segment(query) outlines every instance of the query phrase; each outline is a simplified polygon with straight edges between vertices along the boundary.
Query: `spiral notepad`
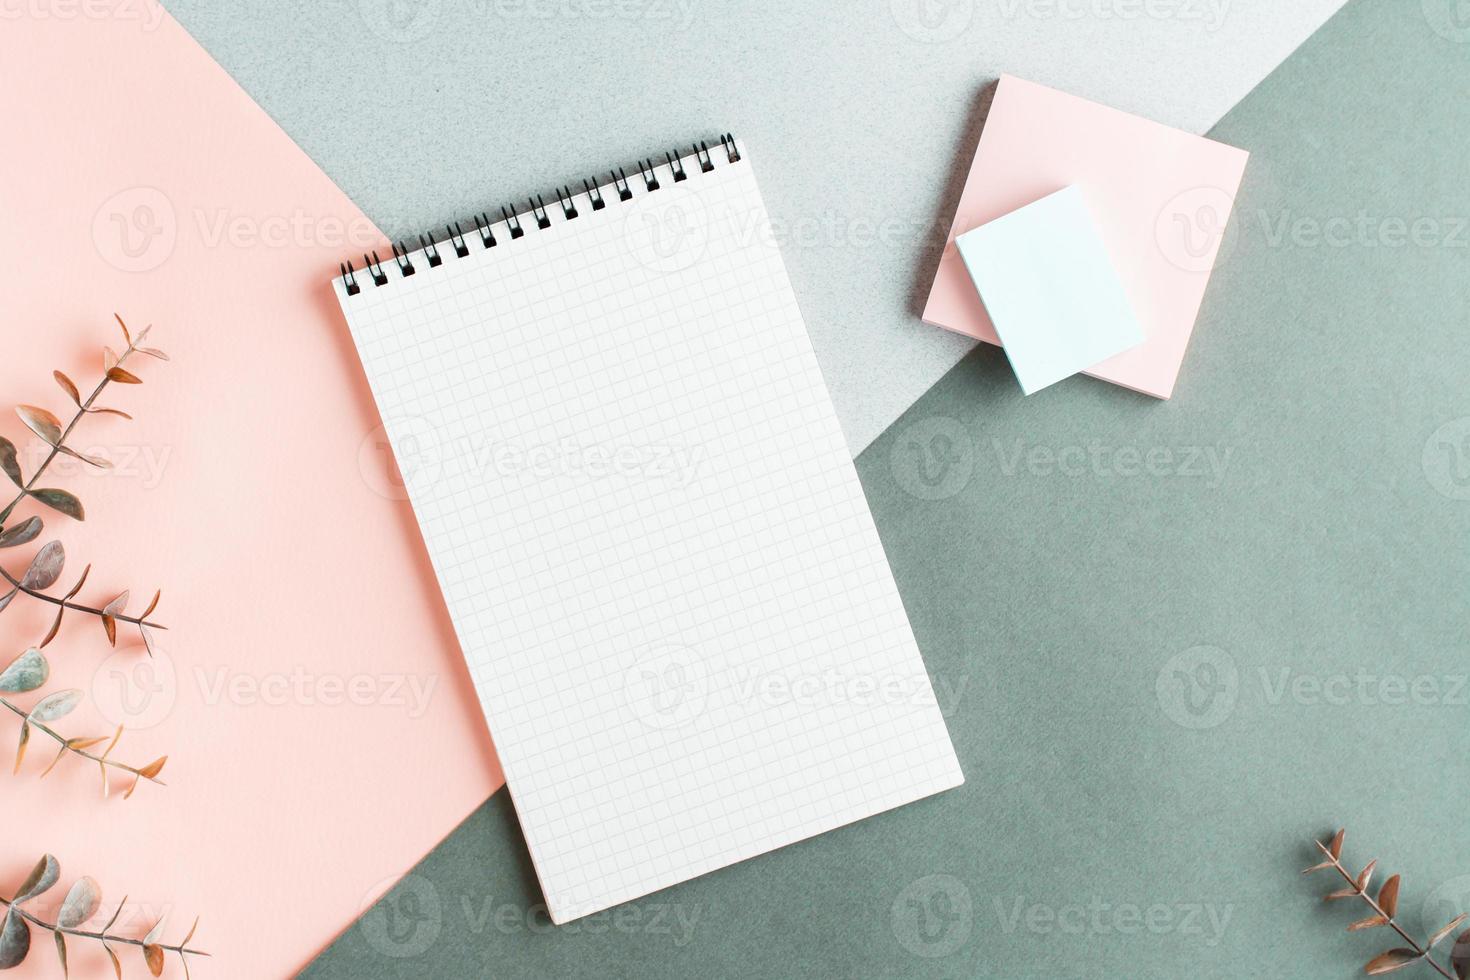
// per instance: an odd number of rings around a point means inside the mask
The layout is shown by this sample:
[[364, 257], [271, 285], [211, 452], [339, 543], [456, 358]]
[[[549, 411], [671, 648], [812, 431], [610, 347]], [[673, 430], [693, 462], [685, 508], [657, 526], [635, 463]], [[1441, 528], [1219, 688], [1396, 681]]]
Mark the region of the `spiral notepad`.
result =
[[959, 784], [962, 775], [800, 316], [744, 145], [728, 138], [580, 186], [450, 228], [344, 270], [334, 286], [369, 380], [494, 738], [550, 915], [559, 924]]

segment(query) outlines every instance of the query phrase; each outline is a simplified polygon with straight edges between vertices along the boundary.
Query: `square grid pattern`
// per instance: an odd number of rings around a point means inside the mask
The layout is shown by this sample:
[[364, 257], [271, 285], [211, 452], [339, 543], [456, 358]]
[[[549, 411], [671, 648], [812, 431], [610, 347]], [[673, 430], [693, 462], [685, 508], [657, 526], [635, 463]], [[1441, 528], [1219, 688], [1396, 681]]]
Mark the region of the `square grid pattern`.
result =
[[630, 201], [604, 187], [602, 209], [578, 194], [572, 219], [554, 204], [542, 229], [530, 218], [519, 240], [498, 224], [493, 248], [469, 234], [463, 259], [446, 242], [438, 268], [416, 252], [412, 277], [387, 264], [384, 287], [359, 273], [360, 295], [335, 284], [486, 713], [552, 919], [561, 923], [959, 784], [964, 781], [789, 284], [747, 154], [732, 163], [717, 149], [711, 172], [685, 157], [686, 180], [660, 165], [656, 191], [634, 176]]

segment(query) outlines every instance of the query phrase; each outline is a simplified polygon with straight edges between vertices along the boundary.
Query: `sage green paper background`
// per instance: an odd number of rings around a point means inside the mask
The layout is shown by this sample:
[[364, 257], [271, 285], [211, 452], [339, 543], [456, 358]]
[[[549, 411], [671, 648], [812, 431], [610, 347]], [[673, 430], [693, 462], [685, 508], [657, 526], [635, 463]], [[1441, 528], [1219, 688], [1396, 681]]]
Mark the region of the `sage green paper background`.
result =
[[1470, 732], [1470, 138], [1470, 24], [1454, 21], [1450, 1], [1355, 0], [1212, 132], [1254, 155], [1175, 399], [1165, 404], [1083, 377], [1023, 399], [998, 349], [976, 349], [859, 458], [859, 469], [968, 779], [964, 787], [557, 929], [537, 913], [540, 897], [506, 793], [496, 795], [306, 971], [308, 977], [1350, 977], [1391, 940], [1387, 931], [1344, 932], [1364, 911], [1319, 901], [1333, 881], [1297, 875], [1313, 858], [1308, 839], [1348, 824], [1347, 858], [1405, 873], [1401, 917], [1412, 930], [1432, 929], [1470, 904], [1470, 837], [1466, 814]]

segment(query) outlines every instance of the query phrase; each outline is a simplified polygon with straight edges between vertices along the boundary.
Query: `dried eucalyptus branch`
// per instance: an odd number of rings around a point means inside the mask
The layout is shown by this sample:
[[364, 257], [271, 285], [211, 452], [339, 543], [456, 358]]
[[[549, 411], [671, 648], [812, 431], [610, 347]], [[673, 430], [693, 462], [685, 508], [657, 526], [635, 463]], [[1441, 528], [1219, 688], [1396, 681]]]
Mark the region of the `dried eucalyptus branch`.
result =
[[104, 377], [84, 400], [75, 383], [61, 371], [53, 371], [54, 378], [76, 407], [76, 412], [64, 427], [55, 415], [45, 409], [27, 405], [18, 406], [16, 410], [22, 421], [50, 447], [49, 453], [28, 480], [24, 478], [19, 464], [15, 444], [0, 436], [0, 467], [19, 489], [17, 496], [0, 511], [0, 527], [18, 504], [27, 496], [78, 520], [86, 517], [80, 500], [68, 491], [54, 488], [36, 488], [35, 484], [57, 455], [67, 455], [98, 468], [110, 468], [110, 461], [86, 455], [71, 448], [66, 442], [80, 420], [88, 414], [110, 414], [132, 419], [127, 413], [112, 408], [94, 407], [95, 401], [110, 382], [125, 384], [141, 384], [142, 380], [121, 366], [136, 352], [167, 361], [167, 355], [158, 349], [139, 346], [145, 339], [151, 327], [146, 328], [134, 339], [120, 316], [115, 315], [128, 346], [120, 355], [107, 346], [103, 351]]
[[[105, 737], [64, 737], [48, 725], [75, 710], [84, 695], [80, 690], [70, 689], [49, 694], [27, 710], [0, 696], [0, 705], [22, 719], [14, 772], [20, 771], [33, 729], [53, 739], [59, 746], [55, 756], [42, 774], [44, 779], [68, 753], [97, 764], [101, 775], [104, 799], [110, 794], [109, 768], [132, 775], [132, 781], [123, 798], [129, 798], [143, 779], [164, 786], [158, 777], [167, 761], [167, 755], [138, 768], [109, 758], [125, 731], [120, 725], [110, 740]], [[0, 673], [0, 693], [26, 693], [39, 689], [49, 679], [49, 663], [39, 650], [31, 649], [23, 653]], [[100, 756], [88, 751], [104, 742], [108, 743]]]
[[[150, 656], [155, 652], [153, 631], [167, 628], [146, 618], [155, 610], [162, 593], [157, 590], [141, 616], [134, 617], [123, 614], [131, 593], [126, 589], [108, 602], [100, 609], [71, 601], [80, 591], [90, 571], [90, 565], [86, 566], [77, 581], [64, 596], [58, 597], [42, 592], [58, 580], [65, 563], [65, 551], [60, 541], [50, 541], [39, 550], [24, 573], [18, 578], [0, 566], [0, 577], [12, 587], [9, 592], [0, 596], [0, 611], [4, 610], [18, 593], [56, 605], [58, 611], [47, 633], [37, 646], [45, 648], [58, 634], [65, 613], [69, 610], [98, 617], [110, 644], [116, 646], [117, 623], [122, 622], [136, 627]], [[38, 534], [40, 521], [33, 517], [11, 530], [24, 531], [34, 523]], [[0, 548], [9, 546], [0, 534]], [[21, 536], [21, 543], [31, 539]]]
[[113, 945], [140, 947], [147, 968], [153, 977], [161, 976], [167, 952], [179, 955], [187, 979], [189, 975], [188, 956], [210, 956], [206, 952], [188, 947], [198, 927], [197, 917], [184, 939], [175, 945], [161, 942], [164, 922], [161, 918], [142, 939], [123, 937], [110, 933], [127, 902], [126, 896], [101, 931], [89, 931], [79, 928], [95, 915], [101, 904], [101, 891], [95, 880], [84, 876], [73, 884], [53, 921], [48, 921], [22, 906], [54, 886], [60, 876], [59, 861], [48, 853], [39, 860], [12, 899], [0, 898], [0, 906], [6, 910], [0, 929], [0, 971], [22, 964], [30, 950], [32, 925], [51, 933], [64, 974], [68, 973], [68, 954], [66, 937], [100, 942], [108, 955], [118, 980], [122, 979], [122, 965]]
[[1328, 844], [1313, 841], [1327, 860], [1304, 870], [1303, 875], [1330, 868], [1337, 871], [1350, 887], [1334, 891], [1325, 896], [1326, 901], [1361, 898], [1375, 914], [1349, 924], [1348, 931], [1356, 931], [1385, 926], [1391, 927], [1409, 946], [1389, 949], [1366, 963], [1365, 972], [1371, 976], [1391, 973], [1419, 962], [1425, 963], [1448, 980], [1467, 980], [1470, 976], [1470, 930], [1461, 933], [1454, 943], [1451, 955], [1453, 974], [1433, 958], [1432, 949], [1470, 917], [1470, 913], [1462, 913], [1440, 929], [1422, 946], [1395, 919], [1401, 882], [1401, 875], [1392, 875], [1381, 885], [1376, 901], [1367, 891], [1378, 861], [1374, 858], [1354, 877], [1340, 861], [1346, 831], [1340, 828]]

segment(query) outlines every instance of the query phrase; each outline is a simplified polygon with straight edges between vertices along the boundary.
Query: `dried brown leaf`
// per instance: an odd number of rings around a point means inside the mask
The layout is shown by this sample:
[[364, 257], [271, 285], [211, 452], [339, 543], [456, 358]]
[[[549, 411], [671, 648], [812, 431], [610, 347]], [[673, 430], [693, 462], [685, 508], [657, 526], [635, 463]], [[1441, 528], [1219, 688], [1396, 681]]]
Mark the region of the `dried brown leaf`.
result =
[[69, 600], [75, 597], [81, 590], [90, 572], [90, 563], [84, 567], [84, 571], [73, 586], [64, 597], [64, 600]]
[[161, 590], [157, 590], [142, 614], [139, 617], [140, 620], [146, 620], [149, 615], [156, 609], [161, 595]]
[[1470, 917], [1470, 913], [1461, 913], [1435, 933], [1431, 937], [1428, 943], [1428, 947], [1432, 948], [1445, 938], [1458, 926]]
[[41, 774], [39, 778], [44, 779], [56, 766], [65, 755], [67, 750], [64, 743], [57, 751], [52, 760]]
[[124, 611], [129, 595], [129, 591], [125, 590], [106, 604], [102, 610], [101, 617], [102, 624], [111, 646], [116, 646], [116, 617]]
[[193, 938], [196, 932], [200, 920], [197, 916], [191, 927], [183, 940], [178, 944], [181, 948], [186, 947]]
[[45, 854], [37, 863], [22, 884], [14, 897], [14, 902], [19, 903], [43, 893], [53, 886], [59, 878], [59, 863], [53, 855]]
[[13, 769], [13, 774], [18, 774], [22, 765], [27, 746], [28, 746], [30, 735], [30, 726], [23, 721], [20, 730], [16, 757]]
[[1411, 949], [1403, 948], [1395, 948], [1380, 954], [1368, 963], [1365, 967], [1365, 972], [1369, 975], [1379, 975], [1389, 973], [1407, 967], [1420, 959], [1420, 955]]
[[1337, 830], [1328, 848], [1328, 852], [1334, 860], [1340, 859], [1345, 837], [1345, 828]]
[[109, 957], [112, 965], [115, 971], [116, 980], [122, 980], [122, 970], [120, 962], [116, 954], [108, 944], [104, 943], [103, 946]]
[[1377, 859], [1372, 859], [1364, 868], [1357, 878], [1355, 884], [1359, 892], [1366, 891], [1377, 863]]
[[28, 924], [17, 909], [11, 908], [7, 912], [0, 928], [0, 970], [10, 969], [19, 965], [24, 961], [29, 951], [31, 938]]
[[62, 604], [58, 606], [56, 615], [53, 620], [51, 625], [46, 634], [38, 644], [39, 648], [44, 648], [55, 638], [59, 631], [66, 609], [66, 605]]
[[1391, 918], [1395, 916], [1396, 912], [1401, 880], [1400, 875], [1396, 874], [1386, 880], [1379, 891], [1378, 902], [1384, 913]]
[[75, 750], [79, 752], [93, 747], [107, 740], [105, 737], [75, 737], [67, 739], [66, 744], [67, 748]]
[[160, 774], [166, 763], [168, 757], [164, 756], [154, 760], [139, 771], [139, 775], [143, 778], [148, 779], [154, 779]]
[[114, 313], [114, 316], [120, 327], [126, 342], [130, 346], [132, 345], [133, 341], [129, 331], [125, 323], [118, 313]]
[[42, 547], [33, 559], [20, 581], [21, 588], [36, 590], [43, 590], [50, 587], [59, 577], [64, 566], [65, 552], [61, 542], [53, 540]]
[[25, 425], [49, 444], [55, 446], [60, 442], [62, 433], [60, 420], [52, 413], [45, 409], [28, 405], [20, 405], [16, 407], [16, 412]]
[[17, 487], [23, 487], [23, 477], [19, 466], [16, 447], [10, 440], [0, 436], [0, 468]]
[[166, 919], [161, 917], [145, 936], [142, 941], [146, 944], [151, 945], [158, 944], [161, 940]]
[[141, 623], [138, 626], [140, 634], [144, 642], [145, 648], [150, 658], [155, 655], [153, 630], [145, 624]]
[[1375, 915], [1354, 922], [1347, 927], [1347, 931], [1358, 931], [1387, 925], [1389, 921], [1385, 916]]
[[136, 376], [119, 366], [113, 366], [107, 370], [106, 375], [107, 379], [114, 382], [128, 384], [141, 384], [142, 380]]
[[1470, 930], [1466, 930], [1457, 937], [1452, 947], [1451, 956], [1451, 964], [1459, 980], [1467, 980], [1470, 976]]
[[161, 350], [156, 348], [142, 347], [136, 348], [137, 352], [165, 361], [169, 360], [168, 355]]
[[19, 592], [19, 588], [12, 588], [11, 591], [0, 597], [0, 611], [2, 611], [8, 606], [15, 596]]
[[157, 977], [161, 976], [164, 964], [164, 952], [161, 947], [155, 944], [148, 944], [143, 947], [145, 962], [152, 976]]
[[85, 520], [85, 514], [81, 503], [76, 496], [65, 490], [54, 488], [40, 488], [29, 492], [30, 496], [38, 501], [79, 521]]
[[107, 346], [103, 346], [103, 356], [104, 372], [109, 371], [118, 363], [119, 359], [117, 353]]
[[32, 516], [23, 522], [13, 526], [0, 533], [0, 548], [16, 547], [28, 543], [38, 537], [44, 525], [39, 518]]
[[57, 449], [60, 453], [84, 462], [100, 469], [108, 469], [112, 467], [111, 461], [105, 458], [85, 454], [64, 445], [57, 445]]
[[123, 900], [121, 901], [111, 917], [101, 931], [101, 934], [105, 936], [117, 921], [126, 905], [128, 898], [126, 894]]
[[1354, 888], [1346, 888], [1334, 891], [1324, 896], [1324, 901], [1333, 901], [1357, 897], [1358, 893]]
[[107, 407], [94, 407], [86, 410], [89, 414], [107, 414], [119, 416], [128, 420], [132, 420], [132, 416], [123, 411]]
[[63, 978], [69, 977], [69, 973], [67, 957], [67, 950], [64, 935], [61, 931], [57, 930], [52, 932], [56, 948], [63, 972]]
[[59, 370], [53, 370], [53, 376], [58, 384], [67, 394], [74, 403], [80, 407], [82, 403], [82, 399], [80, 393], [75, 384], [66, 374]]
[[1334, 867], [1333, 862], [1327, 861], [1315, 865], [1303, 870], [1301, 873], [1304, 875], [1318, 871]]

